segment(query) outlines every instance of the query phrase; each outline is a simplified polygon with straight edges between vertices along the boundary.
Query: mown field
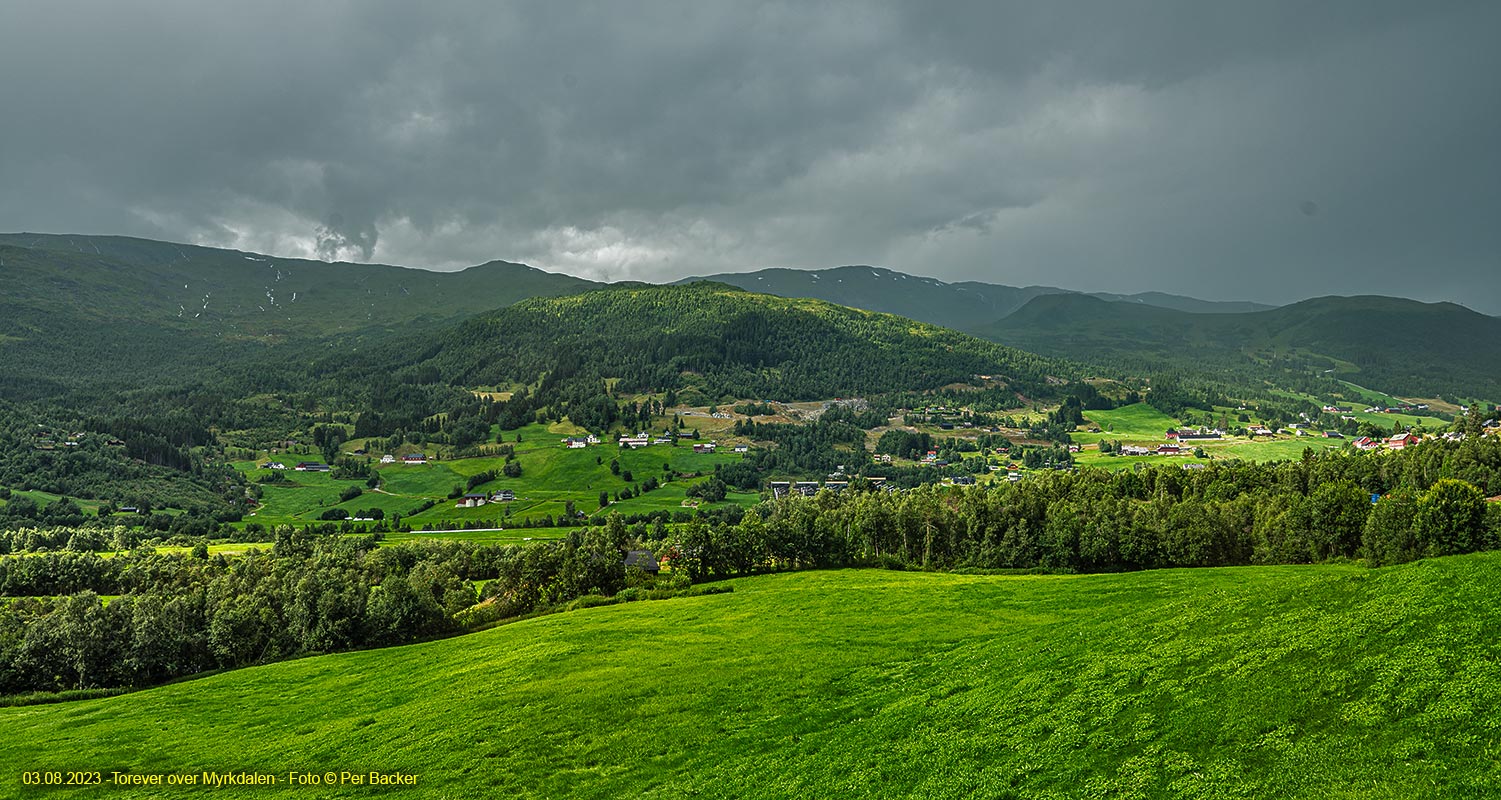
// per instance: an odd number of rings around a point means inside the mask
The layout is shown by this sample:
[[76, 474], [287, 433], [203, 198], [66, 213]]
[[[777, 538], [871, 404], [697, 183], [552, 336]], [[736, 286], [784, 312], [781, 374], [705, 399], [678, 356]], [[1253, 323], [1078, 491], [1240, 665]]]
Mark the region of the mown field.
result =
[[[1380, 569], [1334, 566], [1181, 570], [1094, 576], [978, 576], [870, 571], [813, 572], [737, 580], [731, 594], [604, 607], [527, 620], [478, 634], [420, 645], [313, 658], [232, 672], [109, 699], [0, 710], [0, 794], [18, 797], [194, 797], [204, 790], [31, 789], [19, 783], [24, 770], [126, 770], [138, 773], [222, 771], [403, 771], [420, 775], [415, 797], [641, 797], [1362, 798], [1489, 797], [1501, 795], [1501, 647], [1492, 628], [1501, 603], [1501, 554], [1481, 554]], [[221, 797], [366, 796], [369, 787], [293, 789], [216, 789]]]
[[[353, 515], [364, 509], [382, 508], [387, 518], [399, 513], [414, 529], [430, 525], [440, 528], [460, 527], [474, 521], [499, 521], [502, 527], [519, 525], [524, 518], [563, 517], [570, 500], [578, 511], [592, 514], [599, 510], [599, 492], [610, 492], [612, 510], [627, 515], [661, 510], [686, 511], [687, 490], [713, 472], [715, 465], [741, 459], [727, 446], [712, 454], [693, 453], [690, 441], [676, 446], [658, 445], [636, 450], [622, 449], [612, 441], [581, 449], [568, 449], [559, 444], [563, 435], [536, 424], [519, 431], [521, 442], [508, 435], [523, 473], [515, 478], [502, 476], [473, 488], [475, 493], [490, 493], [504, 488], [516, 492], [516, 502], [458, 509], [448, 496], [455, 487], [463, 488], [471, 476], [488, 471], [499, 473], [505, 464], [504, 458], [475, 458], [431, 461], [423, 465], [377, 465], [383, 486], [347, 501], [339, 500], [340, 490], [362, 481], [334, 480], [329, 473], [285, 471], [286, 483], [263, 485], [262, 506], [244, 521], [269, 525], [311, 523], [330, 508], [341, 508]], [[273, 458], [293, 467], [298, 460], [320, 460], [313, 454], [269, 454], [257, 460], [235, 463], [235, 467], [255, 479], [267, 473], [257, 465]], [[660, 488], [617, 503], [612, 498], [623, 489], [637, 490], [649, 476], [665, 482]], [[757, 493], [732, 494], [723, 502], [747, 505], [760, 501]], [[410, 514], [428, 500], [434, 500], [433, 507], [418, 514]], [[620, 475], [611, 472], [610, 461], [619, 461]], [[680, 478], [697, 472], [702, 477]], [[628, 471], [634, 481], [624, 480]]]

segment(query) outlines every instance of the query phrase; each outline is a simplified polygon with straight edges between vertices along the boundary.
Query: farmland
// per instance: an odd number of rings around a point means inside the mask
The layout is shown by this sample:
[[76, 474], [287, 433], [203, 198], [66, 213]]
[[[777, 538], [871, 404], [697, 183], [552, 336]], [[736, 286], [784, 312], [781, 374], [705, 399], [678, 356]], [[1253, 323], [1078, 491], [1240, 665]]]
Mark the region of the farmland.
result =
[[[1141, 456], [1123, 457], [1099, 453], [1096, 446], [1102, 441], [1118, 441], [1124, 444], [1153, 447], [1166, 442], [1165, 432], [1180, 425], [1179, 421], [1142, 402], [1110, 410], [1096, 410], [1085, 413], [1089, 422], [1071, 435], [1072, 441], [1084, 448], [1076, 456], [1077, 464], [1114, 469], [1127, 468], [1134, 464], [1190, 463], [1184, 456]], [[1228, 436], [1221, 440], [1192, 441], [1185, 445], [1186, 451], [1201, 446], [1209, 458], [1233, 458], [1262, 462], [1300, 458], [1306, 449], [1346, 448], [1350, 440], [1346, 438], [1326, 439], [1317, 431], [1309, 431], [1305, 436], [1283, 435], [1255, 438]], [[1421, 426], [1430, 431], [1447, 427], [1448, 423], [1436, 418], [1401, 414], [1369, 413], [1357, 410], [1350, 414], [1359, 422], [1368, 422], [1387, 430], [1395, 423], [1414, 428]], [[1231, 418], [1237, 413], [1235, 409], [1218, 409]], [[1090, 432], [1090, 426], [1099, 426], [1100, 433]]]
[[[499, 474], [507, 461], [500, 457], [433, 460], [421, 465], [378, 464], [379, 454], [370, 458], [381, 479], [381, 487], [342, 501], [339, 492], [349, 486], [363, 486], [363, 481], [335, 480], [329, 473], [284, 471], [284, 482], [263, 484], [262, 506], [245, 521], [267, 525], [312, 523], [331, 508], [343, 509], [352, 516], [365, 509], [379, 508], [389, 517], [399, 513], [411, 527], [458, 528], [481, 521], [518, 524], [526, 518], [563, 517], [570, 502], [587, 514], [599, 510], [599, 493], [611, 493], [611, 510], [627, 515], [653, 512], [686, 510], [687, 490], [713, 472], [715, 465], [737, 461], [742, 457], [731, 452], [695, 453], [687, 440], [676, 447], [660, 445], [633, 450], [610, 441], [577, 450], [561, 447], [559, 433], [537, 424], [509, 435], [523, 473], [516, 478], [501, 476], [473, 488], [474, 492], [486, 493], [508, 488], [516, 494], [514, 502], [459, 509], [449, 497], [455, 488], [464, 490], [469, 478], [485, 471]], [[292, 466], [294, 462], [317, 455], [265, 455], [260, 460], [236, 462], [235, 467], [255, 480], [269, 473], [257, 466], [273, 456]], [[615, 503], [614, 494], [628, 488], [633, 492], [650, 476], [662, 482], [661, 487]], [[760, 500], [756, 493], [732, 494], [723, 502], [748, 505]], [[429, 509], [414, 514], [427, 500], [434, 503]], [[611, 469], [611, 461], [618, 461], [619, 473]]]
[[[251, 770], [268, 773], [382, 770], [416, 774], [424, 796], [651, 797], [927, 796], [1316, 797], [1493, 796], [1501, 787], [1494, 756], [1500, 743], [1501, 651], [1486, 626], [1501, 607], [1501, 555], [1480, 553], [1375, 570], [1339, 565], [1182, 570], [1094, 576], [1001, 576], [863, 571], [797, 573], [736, 580], [732, 594], [577, 610], [439, 642], [305, 659], [227, 673], [116, 697], [61, 705], [0, 709], [0, 759], [12, 797], [99, 796], [100, 790], [20, 787], [21, 770], [120, 770], [143, 773]], [[226, 787], [221, 796], [266, 796], [266, 789]], [[355, 796], [369, 788], [321, 789], [321, 796]], [[166, 787], [130, 796], [187, 796]]]

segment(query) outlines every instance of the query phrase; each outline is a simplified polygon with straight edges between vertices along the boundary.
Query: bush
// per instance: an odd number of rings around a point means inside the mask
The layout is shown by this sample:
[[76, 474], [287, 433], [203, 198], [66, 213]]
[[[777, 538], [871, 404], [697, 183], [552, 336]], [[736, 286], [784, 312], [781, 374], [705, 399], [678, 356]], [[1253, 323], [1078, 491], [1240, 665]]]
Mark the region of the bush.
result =
[[693, 586], [681, 592], [678, 596], [687, 597], [692, 597], [713, 595], [733, 592], [733, 586], [729, 584], [709, 584]]
[[612, 605], [620, 601], [614, 597], [607, 597], [600, 595], [590, 594], [578, 597], [566, 606], [566, 610], [573, 610], [589, 608]]

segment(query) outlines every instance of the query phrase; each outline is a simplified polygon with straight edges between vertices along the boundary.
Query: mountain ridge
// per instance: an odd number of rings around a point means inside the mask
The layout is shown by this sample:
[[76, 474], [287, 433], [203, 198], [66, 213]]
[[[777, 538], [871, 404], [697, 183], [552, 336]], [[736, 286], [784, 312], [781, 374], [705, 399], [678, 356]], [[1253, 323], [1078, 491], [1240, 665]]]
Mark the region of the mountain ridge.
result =
[[1013, 286], [975, 281], [950, 282], [874, 266], [852, 265], [825, 269], [770, 268], [742, 273], [720, 273], [686, 278], [673, 282], [678, 284], [701, 280], [715, 280], [751, 290], [789, 297], [807, 297], [899, 315], [959, 329], [983, 325], [1010, 314], [1035, 297], [1051, 294], [1083, 294], [1108, 300], [1146, 304], [1181, 310], [1228, 313], [1270, 309], [1274, 306], [1242, 301], [1210, 301], [1155, 291], [1132, 294], [1078, 292], [1051, 286]]
[[1450, 302], [1432, 303], [1378, 295], [1322, 296], [1264, 311], [1235, 314], [1199, 314], [1128, 303], [1117, 303], [1079, 295], [1042, 295], [995, 323], [971, 329], [979, 336], [1041, 354], [1102, 363], [1113, 361], [1166, 369], [1203, 369], [1206, 364], [1298, 363], [1316, 371], [1327, 370], [1343, 378], [1409, 396], [1432, 397], [1439, 393], [1466, 395], [1476, 392], [1501, 395], [1501, 351], [1476, 345], [1501, 337], [1501, 320]]

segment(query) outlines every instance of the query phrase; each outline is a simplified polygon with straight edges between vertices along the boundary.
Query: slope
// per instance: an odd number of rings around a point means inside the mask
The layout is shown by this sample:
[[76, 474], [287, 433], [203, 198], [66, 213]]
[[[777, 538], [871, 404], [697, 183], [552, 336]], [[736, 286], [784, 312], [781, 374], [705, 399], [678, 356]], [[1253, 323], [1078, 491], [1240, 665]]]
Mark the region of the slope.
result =
[[401, 379], [433, 378], [468, 386], [501, 386], [532, 382], [542, 376], [622, 379], [622, 390], [657, 390], [695, 385], [711, 400], [730, 397], [801, 400], [887, 391], [929, 389], [956, 382], [973, 383], [979, 374], [1005, 380], [1015, 391], [1045, 391], [1051, 376], [1069, 374], [1068, 366], [940, 327], [810, 299], [787, 299], [707, 282], [679, 286], [610, 288], [559, 298], [533, 299], [469, 320], [437, 336], [418, 335], [356, 356], [342, 353], [326, 367], [331, 371], [345, 365], [356, 375], [394, 374]]
[[[1501, 648], [1486, 627], [1500, 605], [1501, 554], [1480, 554], [1374, 570], [1345, 566], [1178, 570], [1113, 575], [1004, 577], [865, 571], [802, 573], [738, 580], [732, 594], [582, 610], [429, 644], [314, 658], [227, 673], [120, 697], [59, 705], [0, 709], [0, 760], [11, 797], [98, 796], [100, 788], [22, 787], [22, 771], [113, 770], [159, 774], [249, 770], [284, 776], [290, 771], [401, 771], [418, 775], [417, 797], [1075, 797], [1371, 797], [1494, 796], [1501, 788], [1494, 755], [1501, 742]], [[132, 797], [186, 797], [203, 789], [132, 790]], [[369, 786], [319, 787], [317, 796], [364, 796]], [[262, 797], [267, 788], [225, 787], [219, 797]]]
[[[686, 279], [678, 283], [709, 280], [785, 297], [804, 297], [820, 299], [842, 305], [904, 316], [951, 328], [966, 329], [990, 323], [1017, 310], [1033, 298], [1055, 294], [1075, 294], [1069, 290], [1045, 286], [1018, 287], [973, 281], [951, 283], [870, 266], [846, 266], [824, 270], [767, 269], [746, 273], [731, 273]], [[1157, 292], [1133, 294], [1095, 294], [1101, 298], [1191, 311], [1212, 312], [1237, 312], [1266, 309], [1270, 307], [1248, 302], [1215, 302]]]
[[1173, 368], [1199, 371], [1234, 370], [1254, 366], [1278, 365], [1311, 373], [1329, 370], [1340, 377], [1405, 396], [1432, 397], [1441, 394], [1501, 397], [1501, 349], [1485, 346], [1501, 337], [1501, 320], [1449, 303], [1426, 303], [1396, 298], [1369, 296], [1316, 298], [1271, 310], [1237, 314], [1197, 314], [1073, 295], [1039, 296], [1011, 315], [974, 331], [987, 338], [1039, 353], [1100, 363], [1121, 363], [1152, 369]]
[[389, 266], [309, 261], [129, 238], [12, 234], [0, 236], [0, 390], [11, 398], [53, 393], [72, 383], [108, 381], [111, 385], [147, 384], [196, 375], [200, 367], [238, 359], [279, 344], [306, 342], [329, 336], [365, 336], [438, 324], [534, 296], [554, 296], [595, 287], [593, 282], [499, 261], [448, 274]]

